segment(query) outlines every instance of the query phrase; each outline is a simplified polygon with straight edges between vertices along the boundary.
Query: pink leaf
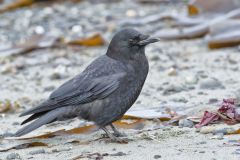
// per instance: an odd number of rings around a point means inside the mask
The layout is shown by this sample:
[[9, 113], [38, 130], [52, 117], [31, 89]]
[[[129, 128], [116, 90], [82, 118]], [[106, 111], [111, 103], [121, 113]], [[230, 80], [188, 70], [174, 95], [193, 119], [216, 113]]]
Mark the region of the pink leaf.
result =
[[238, 122], [240, 122], [240, 114], [238, 113], [237, 113], [234, 101], [234, 99], [223, 99], [223, 101], [220, 107], [217, 111], [217, 113], [214, 113], [206, 111], [205, 112], [199, 124], [195, 125], [196, 128], [200, 128], [201, 127], [209, 124], [215, 121], [220, 120], [228, 124], [234, 124]]
[[205, 112], [199, 124], [195, 125], [196, 128], [199, 128], [206, 125], [219, 119], [219, 117], [217, 113], [213, 113], [206, 111]]

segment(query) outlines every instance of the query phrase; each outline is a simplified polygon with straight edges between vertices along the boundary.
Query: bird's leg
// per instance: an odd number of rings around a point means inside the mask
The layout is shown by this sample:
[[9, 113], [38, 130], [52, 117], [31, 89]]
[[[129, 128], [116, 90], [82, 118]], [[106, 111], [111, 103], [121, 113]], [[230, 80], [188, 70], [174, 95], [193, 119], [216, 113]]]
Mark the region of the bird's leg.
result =
[[108, 131], [106, 127], [101, 127], [101, 129], [103, 129], [110, 139], [113, 141], [121, 143], [127, 143], [127, 141], [123, 139], [119, 138], [115, 136], [111, 133]]
[[110, 126], [114, 132], [113, 135], [117, 137], [126, 137], [126, 134], [124, 133], [122, 133], [116, 129], [116, 127], [112, 124], [110, 124]]

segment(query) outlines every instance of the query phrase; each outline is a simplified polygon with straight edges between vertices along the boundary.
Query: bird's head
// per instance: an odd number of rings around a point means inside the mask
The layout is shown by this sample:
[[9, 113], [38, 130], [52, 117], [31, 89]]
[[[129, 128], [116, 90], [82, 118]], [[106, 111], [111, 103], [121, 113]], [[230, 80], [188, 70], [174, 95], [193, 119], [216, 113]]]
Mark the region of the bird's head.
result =
[[112, 39], [108, 48], [107, 55], [115, 59], [125, 59], [123, 60], [131, 59], [136, 56], [134, 55], [140, 54], [145, 54], [145, 46], [151, 43], [153, 43], [159, 41], [159, 39], [157, 38], [152, 38], [148, 35], [143, 34], [134, 29], [124, 29], [116, 33]]

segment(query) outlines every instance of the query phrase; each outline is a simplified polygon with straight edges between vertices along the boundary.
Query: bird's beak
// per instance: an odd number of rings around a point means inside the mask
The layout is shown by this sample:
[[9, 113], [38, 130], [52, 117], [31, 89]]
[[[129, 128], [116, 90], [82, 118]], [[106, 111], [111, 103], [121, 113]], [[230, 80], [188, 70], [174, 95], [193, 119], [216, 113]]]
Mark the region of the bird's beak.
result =
[[160, 38], [152, 37], [151, 37], [148, 35], [142, 35], [140, 38], [142, 39], [137, 43], [141, 46], [144, 46], [150, 44], [150, 43], [154, 43], [160, 41]]

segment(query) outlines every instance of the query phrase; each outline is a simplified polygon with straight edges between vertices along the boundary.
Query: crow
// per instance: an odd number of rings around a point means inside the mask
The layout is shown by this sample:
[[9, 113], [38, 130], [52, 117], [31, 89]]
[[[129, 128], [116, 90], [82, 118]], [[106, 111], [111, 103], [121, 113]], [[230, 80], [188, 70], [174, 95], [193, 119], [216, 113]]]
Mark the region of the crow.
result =
[[[78, 117], [85, 120], [94, 122], [98, 127], [104, 130], [110, 139], [119, 142], [123, 140], [119, 136], [123, 135], [113, 126], [113, 122], [120, 119], [124, 114], [134, 103], [140, 94], [149, 70], [149, 65], [145, 53], [145, 46], [160, 40], [156, 38], [152, 38], [149, 36], [141, 33], [135, 29], [127, 28], [128, 29], [123, 29], [114, 35], [108, 47], [106, 54], [103, 55], [94, 60], [84, 71], [63, 84], [52, 93], [49, 98], [34, 108], [23, 112], [20, 116], [32, 115], [21, 123], [24, 124], [33, 121], [33, 122], [16, 132], [14, 136], [22, 136], [46, 124], [56, 121], [62, 121]], [[109, 132], [106, 126], [110, 126], [114, 133]]]

